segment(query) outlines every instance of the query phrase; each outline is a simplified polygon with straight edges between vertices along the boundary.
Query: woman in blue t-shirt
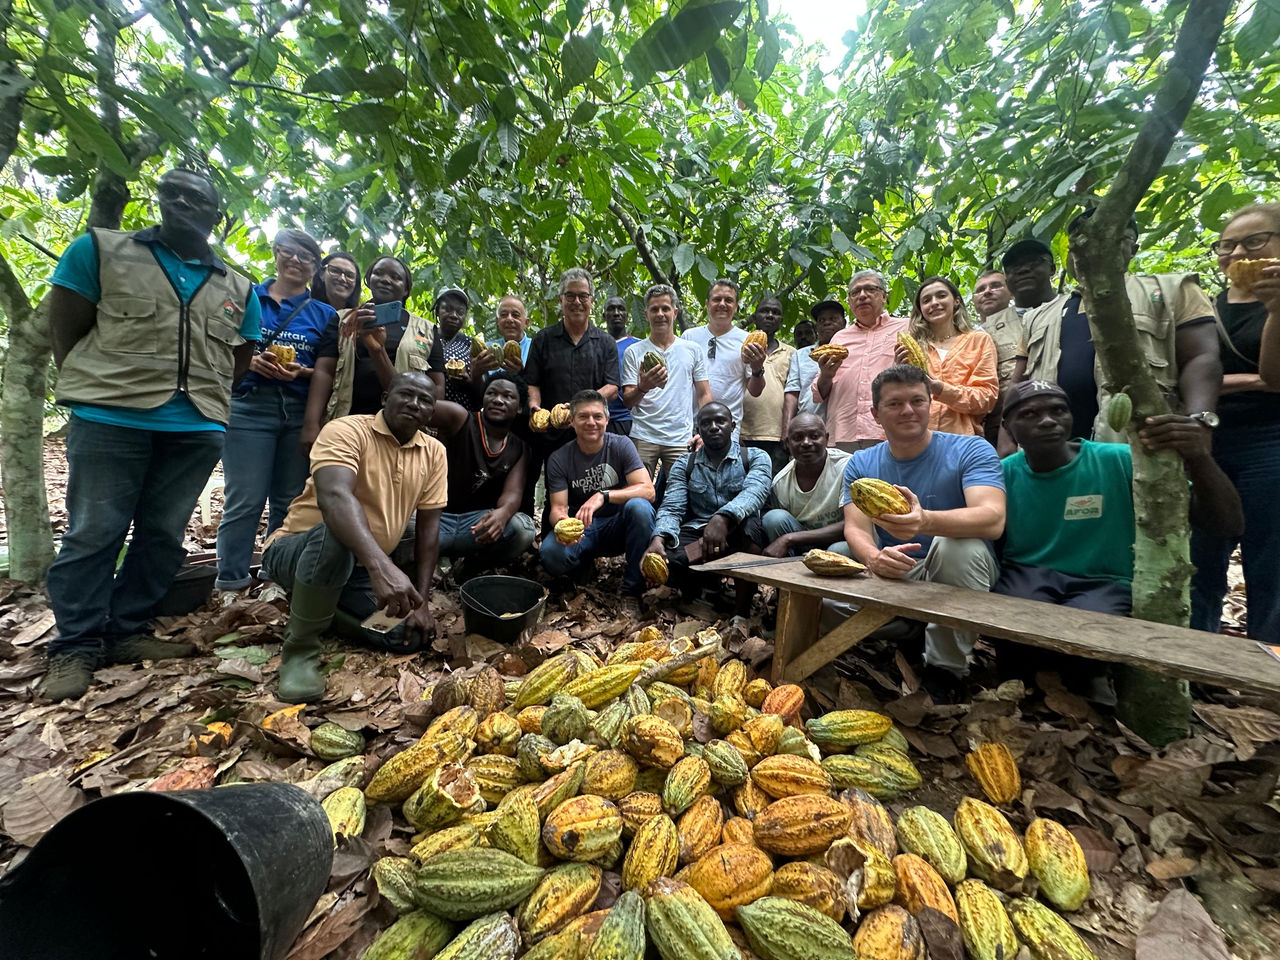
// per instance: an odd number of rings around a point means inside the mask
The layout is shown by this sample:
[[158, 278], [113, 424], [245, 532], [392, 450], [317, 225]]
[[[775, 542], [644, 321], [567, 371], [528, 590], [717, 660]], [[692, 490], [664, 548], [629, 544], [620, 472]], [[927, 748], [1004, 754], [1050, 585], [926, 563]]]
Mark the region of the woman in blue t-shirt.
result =
[[236, 591], [251, 584], [250, 563], [264, 505], [270, 500], [267, 534], [282, 524], [291, 501], [301, 492], [308, 474], [308, 458], [301, 442], [311, 378], [316, 362], [315, 348], [325, 328], [337, 317], [333, 307], [310, 297], [309, 290], [322, 254], [316, 241], [304, 231], [284, 229], [273, 240], [276, 276], [254, 287], [262, 308], [262, 337], [248, 373], [233, 390], [230, 421], [222, 459], [225, 482], [225, 504], [217, 538], [218, 574], [216, 588]]

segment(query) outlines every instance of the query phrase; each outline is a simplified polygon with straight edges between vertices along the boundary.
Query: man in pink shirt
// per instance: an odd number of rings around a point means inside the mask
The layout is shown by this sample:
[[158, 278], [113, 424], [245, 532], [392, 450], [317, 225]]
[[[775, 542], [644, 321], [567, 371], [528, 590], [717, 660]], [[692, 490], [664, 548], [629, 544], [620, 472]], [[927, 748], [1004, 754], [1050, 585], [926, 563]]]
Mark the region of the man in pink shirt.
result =
[[872, 414], [871, 382], [880, 371], [893, 365], [897, 334], [907, 329], [908, 319], [890, 317], [885, 309], [888, 291], [884, 277], [878, 271], [864, 270], [854, 274], [848, 286], [848, 304], [854, 321], [834, 335], [829, 343], [846, 347], [850, 353], [842, 362], [831, 359], [818, 362], [819, 372], [811, 387], [815, 402], [827, 404], [826, 422], [831, 444], [849, 452], [871, 446], [884, 440], [886, 436]]

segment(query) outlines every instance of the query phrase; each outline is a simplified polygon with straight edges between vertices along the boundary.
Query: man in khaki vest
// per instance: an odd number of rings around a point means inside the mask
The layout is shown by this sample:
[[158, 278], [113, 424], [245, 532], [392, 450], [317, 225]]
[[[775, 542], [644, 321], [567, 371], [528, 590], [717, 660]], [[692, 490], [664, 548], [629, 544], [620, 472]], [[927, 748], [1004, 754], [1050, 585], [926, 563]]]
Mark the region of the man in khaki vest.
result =
[[[100, 666], [194, 654], [194, 646], [160, 641], [145, 631], [155, 605], [165, 594], [184, 557], [183, 536], [199, 494], [221, 454], [233, 381], [246, 371], [261, 330], [261, 307], [248, 279], [229, 269], [211, 250], [207, 237], [221, 217], [219, 195], [207, 175], [179, 168], [163, 175], [157, 188], [162, 224], [138, 231], [93, 229], [70, 244], [53, 273], [49, 312], [54, 358], [59, 370], [56, 400], [71, 410], [68, 440], [67, 531], [47, 581], [59, 633], [48, 647], [49, 668], [38, 694], [53, 700], [80, 698]], [[130, 527], [133, 535], [117, 572], [117, 561]]]

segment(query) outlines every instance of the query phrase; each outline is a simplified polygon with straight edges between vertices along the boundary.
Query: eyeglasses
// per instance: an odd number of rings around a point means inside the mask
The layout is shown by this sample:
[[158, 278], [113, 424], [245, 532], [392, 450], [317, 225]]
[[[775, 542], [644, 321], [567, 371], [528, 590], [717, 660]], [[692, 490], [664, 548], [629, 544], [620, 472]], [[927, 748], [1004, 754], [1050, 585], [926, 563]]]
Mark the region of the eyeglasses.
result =
[[567, 302], [572, 303], [574, 302], [584, 304], [590, 303], [593, 299], [592, 293], [582, 293], [564, 292], [559, 295]]
[[708, 343], [707, 352], [707, 360], [714, 360], [716, 356], [717, 345], [717, 341], [715, 338], [711, 338]]
[[865, 294], [869, 295], [882, 294], [885, 292], [879, 285], [864, 285], [856, 287], [850, 289], [849, 293], [850, 297], [856, 297]]
[[1280, 236], [1280, 232], [1272, 231], [1263, 231], [1246, 236], [1240, 240], [1222, 239], [1209, 245], [1209, 249], [1215, 254], [1221, 256], [1230, 254], [1235, 251], [1237, 247], [1243, 247], [1244, 251], [1250, 253], [1258, 252], [1266, 246], [1271, 238]]
[[357, 276], [355, 273], [338, 268], [331, 265], [327, 265], [324, 271], [325, 275], [336, 280], [341, 279], [353, 284], [357, 281]]
[[316, 262], [314, 257], [309, 253], [292, 248], [283, 246], [276, 246], [275, 251], [276, 255], [283, 259], [291, 259], [304, 266], [308, 266], [312, 265]]

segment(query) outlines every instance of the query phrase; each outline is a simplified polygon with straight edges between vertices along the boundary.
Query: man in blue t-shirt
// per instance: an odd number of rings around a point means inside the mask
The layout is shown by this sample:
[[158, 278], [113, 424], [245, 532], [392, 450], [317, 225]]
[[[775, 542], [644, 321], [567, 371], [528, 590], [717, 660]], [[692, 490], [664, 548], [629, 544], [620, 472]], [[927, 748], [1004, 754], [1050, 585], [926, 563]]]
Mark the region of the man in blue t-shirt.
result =
[[[617, 347], [620, 373], [622, 368], [624, 354], [631, 345], [638, 342], [638, 338], [630, 335], [628, 331], [628, 314], [626, 302], [620, 297], [614, 296], [605, 301], [603, 313], [607, 332], [615, 340]], [[622, 389], [609, 402], [609, 432], [630, 435], [632, 426], [632, 414], [630, 408], [623, 402]]]
[[[571, 426], [576, 437], [553, 453], [547, 463], [547, 489], [551, 525], [543, 531], [540, 554], [543, 565], [554, 578], [574, 575], [594, 557], [627, 555], [622, 585], [626, 608], [638, 615], [640, 598], [646, 586], [639, 565], [652, 537], [654, 486], [630, 438], [608, 432], [608, 402], [597, 390], [582, 390], [570, 400]], [[578, 518], [585, 528], [582, 537], [572, 544], [562, 544], [553, 531], [554, 525], [567, 518]]]
[[[49, 671], [37, 692], [50, 700], [78, 698], [88, 690], [94, 670], [103, 665], [192, 655], [193, 645], [162, 642], [144, 631], [159, 600], [164, 596], [184, 557], [183, 536], [198, 496], [221, 454], [233, 380], [245, 372], [260, 334], [261, 307], [249, 280], [232, 271], [210, 248], [207, 237], [221, 217], [219, 195], [208, 176], [188, 170], [172, 170], [158, 182], [161, 225], [134, 232], [95, 229], [72, 242], [53, 273], [49, 313], [55, 363], [59, 366], [57, 400], [72, 409], [68, 440], [67, 532], [47, 578], [58, 634], [48, 647]], [[131, 526], [133, 539], [117, 572], [117, 560]]]
[[[988, 592], [999, 574], [992, 543], [1004, 530], [1006, 505], [1003, 478], [996, 452], [982, 437], [934, 432], [928, 426], [931, 399], [924, 371], [910, 365], [896, 365], [880, 372], [872, 382], [872, 414], [886, 433], [886, 442], [854, 452], [845, 467], [842, 489], [845, 537], [853, 556], [877, 576], [890, 579], [926, 580]], [[931, 624], [926, 629], [925, 668], [922, 682], [936, 700], [951, 700], [959, 691], [959, 681], [968, 673], [968, 659], [978, 635], [976, 631]], [[850, 502], [850, 483], [861, 478], [877, 478], [896, 485], [911, 506], [907, 513], [870, 518]]]

